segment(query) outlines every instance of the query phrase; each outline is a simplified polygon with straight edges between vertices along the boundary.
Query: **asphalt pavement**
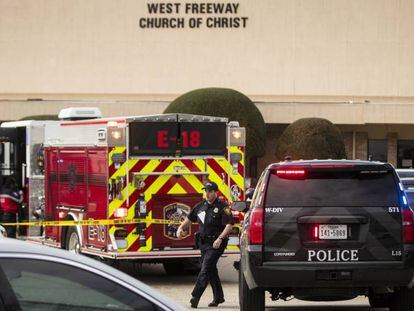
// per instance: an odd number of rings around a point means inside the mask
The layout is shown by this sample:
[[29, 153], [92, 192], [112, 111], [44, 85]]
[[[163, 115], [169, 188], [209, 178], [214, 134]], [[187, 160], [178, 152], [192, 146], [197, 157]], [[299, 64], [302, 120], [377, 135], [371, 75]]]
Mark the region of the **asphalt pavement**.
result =
[[[166, 274], [161, 264], [145, 264], [141, 272], [136, 278], [157, 289], [165, 295], [179, 303], [189, 308], [189, 300], [191, 297], [191, 292], [195, 282], [196, 276], [186, 275], [188, 276], [171, 276]], [[386, 311], [389, 309], [370, 309], [367, 298], [361, 297], [348, 301], [332, 302], [307, 302], [294, 299], [290, 301], [280, 301], [272, 302], [268, 295], [266, 301], [266, 311], [349, 311]], [[233, 255], [219, 260], [219, 271], [223, 286], [226, 302], [217, 308], [210, 308], [206, 306], [212, 299], [211, 287], [208, 287], [200, 301], [198, 310], [219, 310], [234, 311], [239, 310], [238, 293], [238, 277], [237, 272], [233, 267], [233, 262], [237, 260], [237, 256]]]

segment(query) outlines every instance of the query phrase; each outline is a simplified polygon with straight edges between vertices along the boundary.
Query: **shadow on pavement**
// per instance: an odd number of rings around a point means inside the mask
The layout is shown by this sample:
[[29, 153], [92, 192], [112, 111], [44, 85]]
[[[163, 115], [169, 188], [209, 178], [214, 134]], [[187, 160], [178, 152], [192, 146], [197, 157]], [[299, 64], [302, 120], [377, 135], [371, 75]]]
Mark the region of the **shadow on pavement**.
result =
[[[266, 311], [388, 311], [388, 309], [372, 309], [366, 306], [336, 306], [338, 307], [332, 306], [317, 306], [313, 307], [307, 306], [290, 306], [288, 307], [266, 307]], [[222, 306], [218, 308], [212, 308], [201, 306], [198, 307], [197, 310], [209, 310], [213, 311], [224, 310], [232, 310], [240, 308], [238, 305], [225, 305], [227, 306]]]
[[320, 311], [388, 311], [388, 309], [376, 309], [365, 306], [311, 306], [290, 306], [288, 307], [266, 307], [266, 311]]

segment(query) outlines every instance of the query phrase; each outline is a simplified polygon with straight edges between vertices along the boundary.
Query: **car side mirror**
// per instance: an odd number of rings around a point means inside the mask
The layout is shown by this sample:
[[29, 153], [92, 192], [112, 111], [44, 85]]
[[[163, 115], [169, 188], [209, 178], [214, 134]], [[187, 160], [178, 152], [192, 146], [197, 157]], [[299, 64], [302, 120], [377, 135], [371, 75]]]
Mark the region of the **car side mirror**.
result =
[[2, 226], [0, 224], [0, 238], [3, 237], [7, 237], [7, 233], [6, 229]]
[[250, 202], [244, 201], [237, 201], [232, 203], [231, 208], [233, 211], [244, 212], [248, 211], [250, 207]]
[[248, 188], [245, 193], [245, 199], [248, 200], [252, 200], [254, 193], [255, 189], [253, 188]]

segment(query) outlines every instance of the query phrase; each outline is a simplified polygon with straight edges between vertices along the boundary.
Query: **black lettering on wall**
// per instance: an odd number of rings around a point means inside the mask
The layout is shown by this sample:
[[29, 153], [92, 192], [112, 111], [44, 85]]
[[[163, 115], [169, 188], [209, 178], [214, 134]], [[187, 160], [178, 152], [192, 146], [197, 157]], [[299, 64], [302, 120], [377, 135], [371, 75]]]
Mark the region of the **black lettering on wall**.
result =
[[240, 16], [241, 11], [241, 7], [240, 3], [230, 0], [219, 2], [209, 2], [201, 0], [196, 2], [187, 2], [183, 3], [177, 2], [153, 2], [149, 0], [146, 5], [147, 16], [139, 18], [139, 28], [144, 29], [174, 29], [183, 28], [198, 29], [202, 28], [213, 29], [232, 29], [246, 28], [248, 23], [248, 16]]

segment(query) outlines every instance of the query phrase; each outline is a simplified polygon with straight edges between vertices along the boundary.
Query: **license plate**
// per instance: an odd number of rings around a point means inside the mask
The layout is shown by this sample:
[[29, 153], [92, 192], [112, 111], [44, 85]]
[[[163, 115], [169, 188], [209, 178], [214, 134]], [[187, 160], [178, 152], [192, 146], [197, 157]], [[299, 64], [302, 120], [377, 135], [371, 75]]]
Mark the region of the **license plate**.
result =
[[348, 238], [348, 230], [347, 225], [320, 225], [319, 228], [319, 239], [334, 240], [344, 240]]

